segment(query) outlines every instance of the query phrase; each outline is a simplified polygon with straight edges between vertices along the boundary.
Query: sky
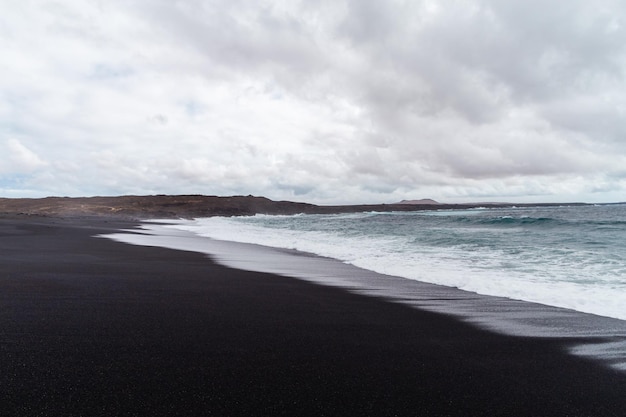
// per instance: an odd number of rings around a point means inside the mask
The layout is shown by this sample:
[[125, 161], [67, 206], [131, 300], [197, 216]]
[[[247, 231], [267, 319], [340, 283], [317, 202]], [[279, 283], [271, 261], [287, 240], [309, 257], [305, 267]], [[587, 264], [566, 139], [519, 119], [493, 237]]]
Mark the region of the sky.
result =
[[261, 195], [276, 200], [304, 201], [321, 204], [391, 203], [404, 199], [432, 198], [442, 202], [626, 202], [626, 2], [569, 0], [422, 1], [418, 0], [253, 0], [62, 0], [0, 0], [0, 197], [19, 197], [170, 194]]

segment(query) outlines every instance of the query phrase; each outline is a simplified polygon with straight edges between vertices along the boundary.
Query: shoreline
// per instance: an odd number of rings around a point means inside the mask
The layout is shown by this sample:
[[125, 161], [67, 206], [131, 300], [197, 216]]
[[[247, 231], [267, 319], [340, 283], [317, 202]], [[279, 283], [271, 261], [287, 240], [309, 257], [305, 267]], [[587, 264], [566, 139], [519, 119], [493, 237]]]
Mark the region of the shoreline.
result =
[[[623, 208], [581, 208], [446, 211], [434, 213], [364, 213], [344, 215], [253, 216], [200, 218], [177, 222], [173, 227], [215, 239], [251, 243], [273, 247], [299, 250], [341, 260], [346, 263], [383, 274], [462, 289], [469, 292], [554, 306], [626, 321], [626, 310], [622, 301], [626, 298], [626, 288], [622, 279], [625, 265], [621, 256], [626, 250], [623, 225], [618, 220], [626, 215]], [[589, 216], [588, 222], [568, 219]], [[614, 224], [608, 220], [612, 215], [618, 216]], [[596, 222], [601, 217], [610, 223]]]
[[558, 416], [621, 416], [626, 405], [626, 375], [599, 363], [566, 353], [574, 339], [506, 336], [478, 328], [452, 317], [333, 287], [267, 273], [252, 272], [224, 267], [199, 253], [148, 246], [131, 245], [93, 237], [126, 229], [138, 231], [138, 222], [0, 217], [0, 305], [4, 306], [0, 315], [0, 394], [5, 415], [367, 415], [526, 416], [547, 415]]
[[377, 297], [389, 302], [400, 303], [411, 307], [449, 315], [482, 328], [511, 336], [553, 338], [568, 338], [576, 342], [570, 352], [594, 359], [626, 373], [626, 321], [615, 318], [534, 302], [499, 296], [485, 295], [452, 287], [395, 276], [382, 274], [342, 262], [338, 260], [300, 251], [203, 237], [192, 232], [166, 227], [177, 222], [166, 220], [151, 220], [142, 223], [139, 230], [134, 230], [131, 234], [121, 232], [100, 236], [128, 244], [152, 246], [203, 253], [222, 265], [232, 268], [280, 275], [300, 279], [322, 285], [342, 288], [356, 294]]

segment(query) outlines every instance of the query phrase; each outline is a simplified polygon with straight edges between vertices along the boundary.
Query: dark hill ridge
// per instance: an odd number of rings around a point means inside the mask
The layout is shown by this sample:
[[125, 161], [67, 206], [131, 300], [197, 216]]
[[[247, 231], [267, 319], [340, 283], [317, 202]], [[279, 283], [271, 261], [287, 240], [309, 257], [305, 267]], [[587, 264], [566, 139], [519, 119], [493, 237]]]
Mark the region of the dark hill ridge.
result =
[[149, 196], [89, 197], [70, 198], [66, 197], [50, 197], [38, 199], [6, 199], [0, 198], [0, 212], [18, 214], [73, 217], [80, 216], [94, 216], [121, 217], [138, 219], [147, 218], [183, 218], [207, 216], [253, 215], [257, 213], [278, 214], [291, 214], [307, 211], [312, 205], [303, 203], [281, 202], [275, 202], [263, 197], [243, 196], [222, 197], [197, 195], [155, 195]]
[[[20, 199], [0, 198], [0, 214], [12, 214], [63, 217], [108, 217], [134, 219], [165, 218], [183, 218], [264, 214], [282, 214], [286, 215], [302, 213], [311, 214], [324, 214], [375, 211], [408, 211], [475, 208], [483, 204], [385, 204], [322, 206], [305, 203], [285, 201], [274, 201], [264, 197], [246, 196], [233, 196], [227, 197], [196, 195], [152, 195], [148, 196], [87, 197], [70, 198], [66, 197], [51, 197], [35, 199]], [[517, 204], [517, 206], [555, 206], [564, 204]], [[490, 207], [505, 207], [511, 205], [490, 205]], [[572, 203], [578, 205], [584, 203]]]

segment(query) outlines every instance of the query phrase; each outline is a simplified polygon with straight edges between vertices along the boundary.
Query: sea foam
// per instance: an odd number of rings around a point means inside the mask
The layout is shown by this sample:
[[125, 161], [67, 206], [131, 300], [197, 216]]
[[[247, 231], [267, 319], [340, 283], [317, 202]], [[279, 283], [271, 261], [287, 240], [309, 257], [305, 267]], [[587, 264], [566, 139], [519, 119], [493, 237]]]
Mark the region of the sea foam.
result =
[[626, 236], [626, 225], [617, 220], [604, 218], [612, 215], [585, 212], [579, 213], [569, 208], [560, 212], [556, 209], [477, 210], [448, 212], [398, 213], [366, 213], [335, 215], [224, 217], [203, 218], [171, 226], [211, 238], [296, 250], [333, 258], [374, 272], [457, 288], [481, 294], [534, 302], [626, 320], [626, 262], [621, 252]]

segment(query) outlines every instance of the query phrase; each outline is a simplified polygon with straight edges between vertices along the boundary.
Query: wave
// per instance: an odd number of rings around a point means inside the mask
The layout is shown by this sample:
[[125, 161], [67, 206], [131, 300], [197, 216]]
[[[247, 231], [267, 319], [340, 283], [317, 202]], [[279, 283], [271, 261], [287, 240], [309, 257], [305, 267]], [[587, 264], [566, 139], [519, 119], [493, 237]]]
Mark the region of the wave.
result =
[[269, 216], [200, 219], [184, 228], [207, 237], [298, 250], [333, 258], [381, 273], [444, 285], [484, 294], [501, 296], [537, 302], [624, 319], [626, 315], [622, 301], [626, 295], [626, 260], [622, 254], [626, 252], [623, 213], [592, 217], [589, 212], [585, 213], [527, 210], [523, 213], [515, 211], [476, 210], [472, 212], [437, 213], [360, 213], [328, 215]]
[[[567, 251], [563, 257], [541, 251], [509, 253], [501, 248], [488, 248], [484, 245], [457, 244], [452, 237], [439, 236], [435, 246], [414, 245], [399, 237], [369, 235], [349, 236], [319, 231], [303, 231], [274, 228], [270, 230], [258, 224], [253, 225], [241, 223], [239, 219], [213, 218], [191, 227], [176, 226], [209, 237], [288, 249], [334, 258], [356, 266], [380, 273], [457, 288], [486, 295], [506, 297], [557, 306], [626, 320], [621, 301], [626, 295], [626, 288], [605, 273], [621, 268], [616, 265], [587, 264], [589, 260], [573, 251]], [[601, 283], [600, 278], [607, 279], [606, 286]]]
[[569, 224], [560, 219], [545, 217], [531, 217], [525, 216], [515, 217], [507, 215], [502, 216], [492, 217], [479, 217], [461, 216], [448, 218], [453, 222], [464, 224], [469, 226], [473, 225], [484, 226], [543, 226], [553, 226], [555, 227], [567, 225]]
[[460, 223], [481, 225], [508, 226], [540, 226], [545, 227], [547, 226], [554, 227], [626, 227], [626, 221], [620, 220], [568, 220], [556, 218], [544, 217], [537, 217], [521, 216], [517, 217], [506, 215], [502, 216], [485, 218], [467, 217], [460, 217], [450, 218], [450, 220]]
[[554, 225], [556, 226], [565, 224], [560, 220], [552, 218], [542, 217], [537, 218], [529, 217], [524, 216], [516, 218], [509, 216], [500, 216], [502, 217], [488, 219], [484, 219], [481, 223], [486, 224], [492, 224], [499, 225], [497, 224], [510, 225]]

